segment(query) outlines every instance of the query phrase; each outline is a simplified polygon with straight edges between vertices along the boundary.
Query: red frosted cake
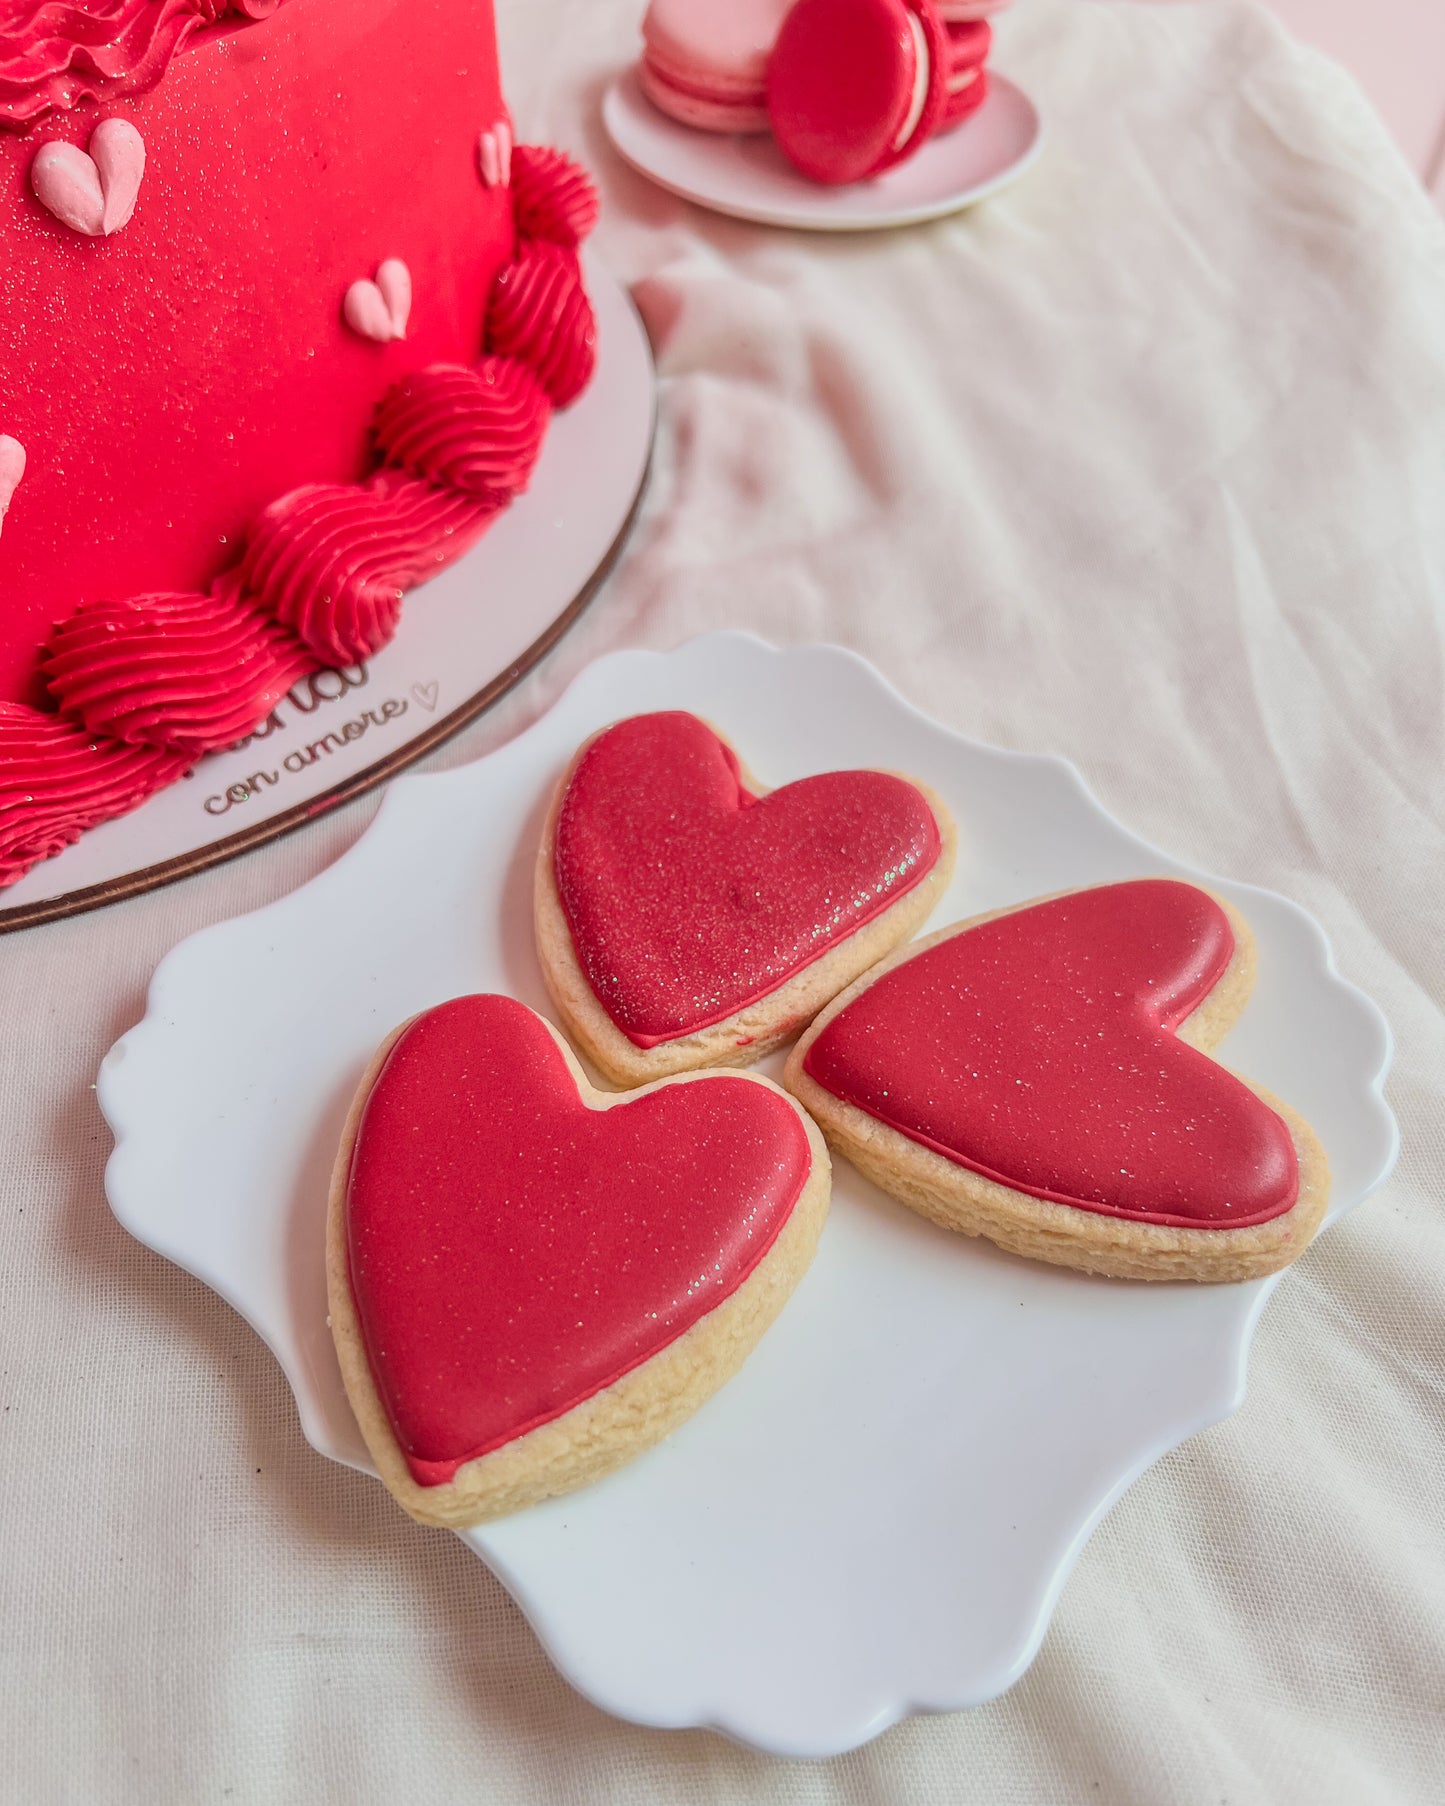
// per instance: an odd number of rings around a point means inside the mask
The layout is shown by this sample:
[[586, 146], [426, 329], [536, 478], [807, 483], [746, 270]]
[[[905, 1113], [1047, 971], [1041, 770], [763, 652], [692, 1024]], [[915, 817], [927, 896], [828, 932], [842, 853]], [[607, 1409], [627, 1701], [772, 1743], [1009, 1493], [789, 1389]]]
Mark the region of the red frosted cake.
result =
[[394, 634], [403, 592], [458, 556], [525, 484], [552, 411], [573, 401], [591, 375], [595, 337], [576, 252], [596, 213], [588, 178], [557, 152], [514, 146], [498, 76], [492, 0], [8, 0], [0, 33], [0, 884], [251, 731], [306, 671], [365, 660]]

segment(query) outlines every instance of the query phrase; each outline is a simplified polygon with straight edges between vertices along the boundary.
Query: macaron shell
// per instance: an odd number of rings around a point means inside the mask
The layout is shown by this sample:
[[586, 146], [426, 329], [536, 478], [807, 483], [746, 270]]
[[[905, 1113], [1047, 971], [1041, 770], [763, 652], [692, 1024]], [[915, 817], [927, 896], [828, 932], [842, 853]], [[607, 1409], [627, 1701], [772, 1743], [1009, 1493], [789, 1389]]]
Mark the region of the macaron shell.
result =
[[934, 135], [939, 135], [955, 127], [978, 110], [987, 98], [989, 87], [989, 79], [987, 70], [979, 69], [964, 86], [949, 94]]
[[642, 25], [644, 51], [639, 73], [643, 90], [660, 109], [687, 124], [718, 131], [758, 131], [767, 129], [765, 89], [768, 58], [791, 0], [651, 0]]
[[770, 127], [763, 88], [737, 96], [700, 92], [678, 82], [645, 57], [638, 66], [638, 82], [646, 96], [661, 112], [687, 126], [716, 133], [763, 133]]
[[[768, 112], [779, 148], [804, 174], [821, 183], [839, 185], [869, 179], [909, 157], [937, 128], [944, 104], [947, 54], [943, 30], [931, 0], [798, 0], [782, 26], [768, 68]], [[908, 128], [918, 102], [918, 80], [925, 82], [921, 108]], [[920, 31], [928, 68], [919, 66]]]
[[947, 130], [978, 109], [987, 94], [987, 75], [984, 67], [992, 47], [992, 29], [985, 21], [971, 21], [965, 23], [944, 25], [944, 94], [937, 131]]

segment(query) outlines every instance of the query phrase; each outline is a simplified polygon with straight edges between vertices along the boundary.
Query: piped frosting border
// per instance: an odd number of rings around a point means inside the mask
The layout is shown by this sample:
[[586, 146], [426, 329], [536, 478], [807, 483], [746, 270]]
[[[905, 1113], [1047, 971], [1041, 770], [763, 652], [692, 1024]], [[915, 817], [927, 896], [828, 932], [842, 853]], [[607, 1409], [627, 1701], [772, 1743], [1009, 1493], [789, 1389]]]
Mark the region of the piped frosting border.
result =
[[101, 822], [125, 814], [180, 777], [203, 755], [235, 744], [261, 723], [295, 683], [314, 670], [368, 659], [395, 635], [404, 593], [458, 558], [528, 482], [553, 409], [566, 406], [587, 386], [595, 361], [595, 322], [579, 268], [578, 247], [595, 222], [598, 197], [584, 170], [549, 147], [515, 147], [509, 169], [517, 246], [494, 282], [486, 313], [481, 358], [473, 365], [433, 365], [404, 377], [382, 397], [374, 416], [375, 467], [359, 484], [309, 484], [277, 498], [253, 524], [238, 562], [219, 574], [205, 593], [148, 595], [89, 603], [55, 628], [40, 663], [58, 712], [0, 702], [0, 889]]
[[285, 0], [84, 0], [18, 0], [11, 17], [0, 25], [0, 130], [23, 132], [53, 114], [66, 112], [86, 103], [146, 92], [163, 78], [177, 54], [198, 34], [219, 27], [241, 26], [268, 18]]

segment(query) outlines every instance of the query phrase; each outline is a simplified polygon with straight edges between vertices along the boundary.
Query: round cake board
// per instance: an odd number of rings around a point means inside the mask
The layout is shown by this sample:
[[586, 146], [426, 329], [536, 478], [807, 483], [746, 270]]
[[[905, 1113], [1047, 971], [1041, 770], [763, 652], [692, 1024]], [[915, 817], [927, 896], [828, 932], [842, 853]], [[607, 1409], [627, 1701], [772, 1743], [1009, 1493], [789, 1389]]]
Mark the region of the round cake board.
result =
[[0, 933], [86, 911], [183, 878], [288, 833], [385, 780], [434, 749], [511, 689], [541, 660], [591, 600], [619, 555], [642, 500], [655, 425], [655, 383], [649, 340], [626, 292], [592, 259], [585, 271], [597, 321], [598, 367], [583, 397], [553, 419], [530, 486], [455, 565], [408, 596], [397, 638], [365, 665], [318, 672], [294, 687], [259, 733], [236, 747], [204, 758], [191, 773], [126, 816], [91, 830], [0, 895]]

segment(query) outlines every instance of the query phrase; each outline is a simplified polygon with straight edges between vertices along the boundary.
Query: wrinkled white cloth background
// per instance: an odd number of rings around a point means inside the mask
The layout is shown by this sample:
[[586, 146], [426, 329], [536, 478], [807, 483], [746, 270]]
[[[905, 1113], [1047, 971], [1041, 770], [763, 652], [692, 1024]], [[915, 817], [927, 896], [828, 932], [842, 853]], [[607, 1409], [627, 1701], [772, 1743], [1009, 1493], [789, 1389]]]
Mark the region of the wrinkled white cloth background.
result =
[[1125, 823], [1202, 867], [1284, 890], [1324, 921], [1344, 972], [1385, 1005], [1399, 1040], [1391, 1093], [1406, 1139], [1395, 1180], [1303, 1258], [1264, 1316], [1244, 1412], [1187, 1445], [1135, 1484], [1083, 1553], [1034, 1670], [1003, 1699], [973, 1713], [904, 1724], [859, 1753], [816, 1767], [766, 1759], [705, 1733], [652, 1734], [605, 1718], [560, 1681], [501, 1587], [453, 1538], [406, 1522], [379, 1487], [312, 1454], [271, 1356], [225, 1304], [117, 1228], [101, 1194], [108, 1140], [89, 1086], [105, 1047], [138, 1017], [155, 961], [193, 929], [282, 895], [350, 845], [376, 806], [369, 798], [268, 851], [154, 896], [2, 942], [0, 1297], [0, 1798], [19, 1801], [700, 1802], [1336, 1803], [1438, 1801], [1445, 1741], [1445, 1033], [1440, 1000], [1445, 824], [1445, 230], [1350, 82], [1250, 8], [1116, 7], [1031, 0], [1006, 21], [999, 58], [1047, 107], [1052, 145], [1028, 179], [981, 210], [924, 229], [834, 241], [747, 228], [676, 203], [620, 167], [601, 139], [596, 108], [608, 73], [631, 55], [640, 0], [503, 0], [500, 26], [521, 131], [583, 152], [607, 197], [600, 250], [637, 289], [663, 379], [656, 473], [646, 512], [618, 575], [544, 668], [432, 763], [456, 764], [514, 735], [597, 653], [729, 625], [855, 646], [944, 723], [1005, 746], [1066, 754]]

